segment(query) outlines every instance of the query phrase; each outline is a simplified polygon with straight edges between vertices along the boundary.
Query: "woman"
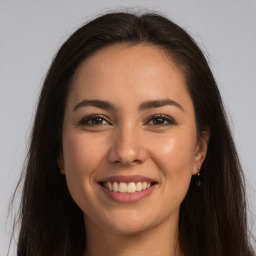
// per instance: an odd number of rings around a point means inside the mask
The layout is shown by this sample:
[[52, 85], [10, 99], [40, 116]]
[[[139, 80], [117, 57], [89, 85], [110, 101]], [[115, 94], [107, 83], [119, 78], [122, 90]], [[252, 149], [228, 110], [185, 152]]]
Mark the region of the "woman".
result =
[[61, 47], [50, 68], [44, 83], [37, 108], [26, 169], [21, 209], [21, 226], [18, 245], [18, 255], [82, 255], [86, 256], [101, 255], [215, 255], [251, 255], [247, 227], [243, 175], [227, 122], [220, 95], [206, 60], [199, 48], [185, 31], [164, 17], [154, 14], [137, 15], [126, 13], [110, 13], [93, 20], [76, 31]]

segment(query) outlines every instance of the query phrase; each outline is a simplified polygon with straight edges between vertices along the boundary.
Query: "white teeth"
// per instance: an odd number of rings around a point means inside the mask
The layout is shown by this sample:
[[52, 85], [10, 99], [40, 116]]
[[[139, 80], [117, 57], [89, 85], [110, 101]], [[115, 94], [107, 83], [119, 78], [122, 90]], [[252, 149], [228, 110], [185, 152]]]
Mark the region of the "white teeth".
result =
[[113, 187], [111, 183], [109, 182], [107, 182], [106, 186], [109, 190], [113, 190]]
[[124, 193], [128, 192], [127, 191], [127, 184], [122, 182], [119, 184], [119, 192]]
[[127, 191], [128, 193], [132, 193], [136, 192], [136, 186], [134, 182], [129, 182], [131, 183], [128, 183]]
[[103, 185], [106, 188], [115, 192], [124, 193], [132, 193], [139, 192], [143, 190], [148, 189], [151, 185], [151, 183], [147, 182], [132, 182], [128, 183], [122, 182], [104, 182]]
[[142, 183], [140, 182], [139, 181], [136, 185], [136, 191], [141, 191], [142, 189]]
[[118, 190], [118, 184], [119, 183], [115, 182], [113, 184], [113, 191], [117, 192]]

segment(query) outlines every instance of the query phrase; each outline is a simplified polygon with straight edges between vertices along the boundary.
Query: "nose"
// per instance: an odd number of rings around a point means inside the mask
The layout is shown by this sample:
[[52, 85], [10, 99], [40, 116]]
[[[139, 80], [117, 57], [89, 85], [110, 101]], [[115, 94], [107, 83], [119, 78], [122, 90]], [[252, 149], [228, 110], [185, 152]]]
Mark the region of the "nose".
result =
[[127, 125], [122, 127], [116, 128], [114, 134], [113, 132], [111, 147], [109, 153], [109, 158], [110, 162], [115, 163], [119, 163], [123, 165], [128, 165], [141, 164], [144, 162], [147, 157], [147, 153], [144, 145], [143, 142], [142, 136], [136, 127], [130, 126]]

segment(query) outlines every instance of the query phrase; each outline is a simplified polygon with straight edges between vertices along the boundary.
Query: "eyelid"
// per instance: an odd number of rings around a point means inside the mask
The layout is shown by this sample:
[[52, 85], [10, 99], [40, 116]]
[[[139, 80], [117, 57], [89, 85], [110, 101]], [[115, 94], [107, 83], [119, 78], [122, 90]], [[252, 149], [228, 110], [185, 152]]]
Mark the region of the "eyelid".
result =
[[[83, 126], [94, 127], [108, 125], [112, 125], [112, 123], [110, 122], [108, 117], [102, 114], [92, 114], [82, 118], [77, 124], [79, 127], [80, 125]], [[158, 127], [162, 127], [167, 126], [176, 125], [177, 123], [174, 119], [168, 115], [164, 114], [156, 114], [149, 116], [144, 123], [147, 125]], [[162, 118], [166, 123], [166, 121], [169, 123], [165, 124], [150, 124], [148, 123], [154, 119], [155, 118]], [[95, 118], [99, 118], [104, 119], [102, 120], [108, 124], [101, 124], [103, 123], [96, 124], [92, 124], [94, 123], [89, 124], [90, 121]]]
[[165, 120], [166, 121], [168, 121], [168, 124], [158, 124], [160, 125], [154, 124], [150, 124], [148, 125], [155, 126], [168, 126], [175, 125], [178, 123], [174, 120], [175, 119], [169, 116], [170, 115], [162, 114], [153, 114], [155, 115], [150, 115], [152, 116], [148, 117], [145, 123], [148, 124], [149, 122], [150, 121], [154, 119], [155, 118], [161, 118]]
[[[79, 125], [86, 126], [93, 126], [91, 127], [97, 126], [108, 125], [112, 125], [107, 116], [100, 114], [93, 114], [86, 116], [83, 118], [78, 122], [78, 127]], [[89, 121], [93, 119], [94, 118], [101, 118], [105, 120], [103, 121], [105, 121], [109, 124], [88, 124]]]

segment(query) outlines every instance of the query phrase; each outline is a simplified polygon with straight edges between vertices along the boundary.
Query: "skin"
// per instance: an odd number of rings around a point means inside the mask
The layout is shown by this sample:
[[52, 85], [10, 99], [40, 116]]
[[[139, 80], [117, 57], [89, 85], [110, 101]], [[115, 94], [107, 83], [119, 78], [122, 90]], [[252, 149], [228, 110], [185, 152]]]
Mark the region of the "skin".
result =
[[[180, 205], [187, 192], [192, 176], [198, 173], [206, 155], [208, 136], [206, 132], [198, 139], [196, 129], [194, 108], [182, 74], [170, 57], [157, 47], [145, 45], [128, 46], [127, 44], [117, 44], [101, 49], [84, 61], [79, 67], [67, 99], [64, 118], [62, 142], [63, 149], [58, 160], [61, 171], [66, 177], [69, 190], [74, 200], [84, 213], [86, 230], [87, 244], [85, 255], [89, 256], [104, 255], [120, 256], [133, 255], [160, 255], [164, 256], [181, 255], [177, 242], [179, 211]], [[117, 175], [142, 175], [152, 179], [157, 182], [151, 194], [147, 197], [137, 202], [131, 203], [124, 203], [116, 202], [105, 194], [97, 182], [104, 178]], [[93, 106], [81, 106], [74, 109], [76, 105], [85, 100], [103, 100], [111, 103], [114, 109], [105, 109]], [[167, 105], [145, 109], [139, 109], [140, 105], [147, 101], [163, 100], [171, 99], [181, 106], [173, 105]], [[100, 115], [97, 125], [92, 125], [95, 120], [80, 121], [93, 114]], [[160, 114], [168, 119], [156, 117]]]

